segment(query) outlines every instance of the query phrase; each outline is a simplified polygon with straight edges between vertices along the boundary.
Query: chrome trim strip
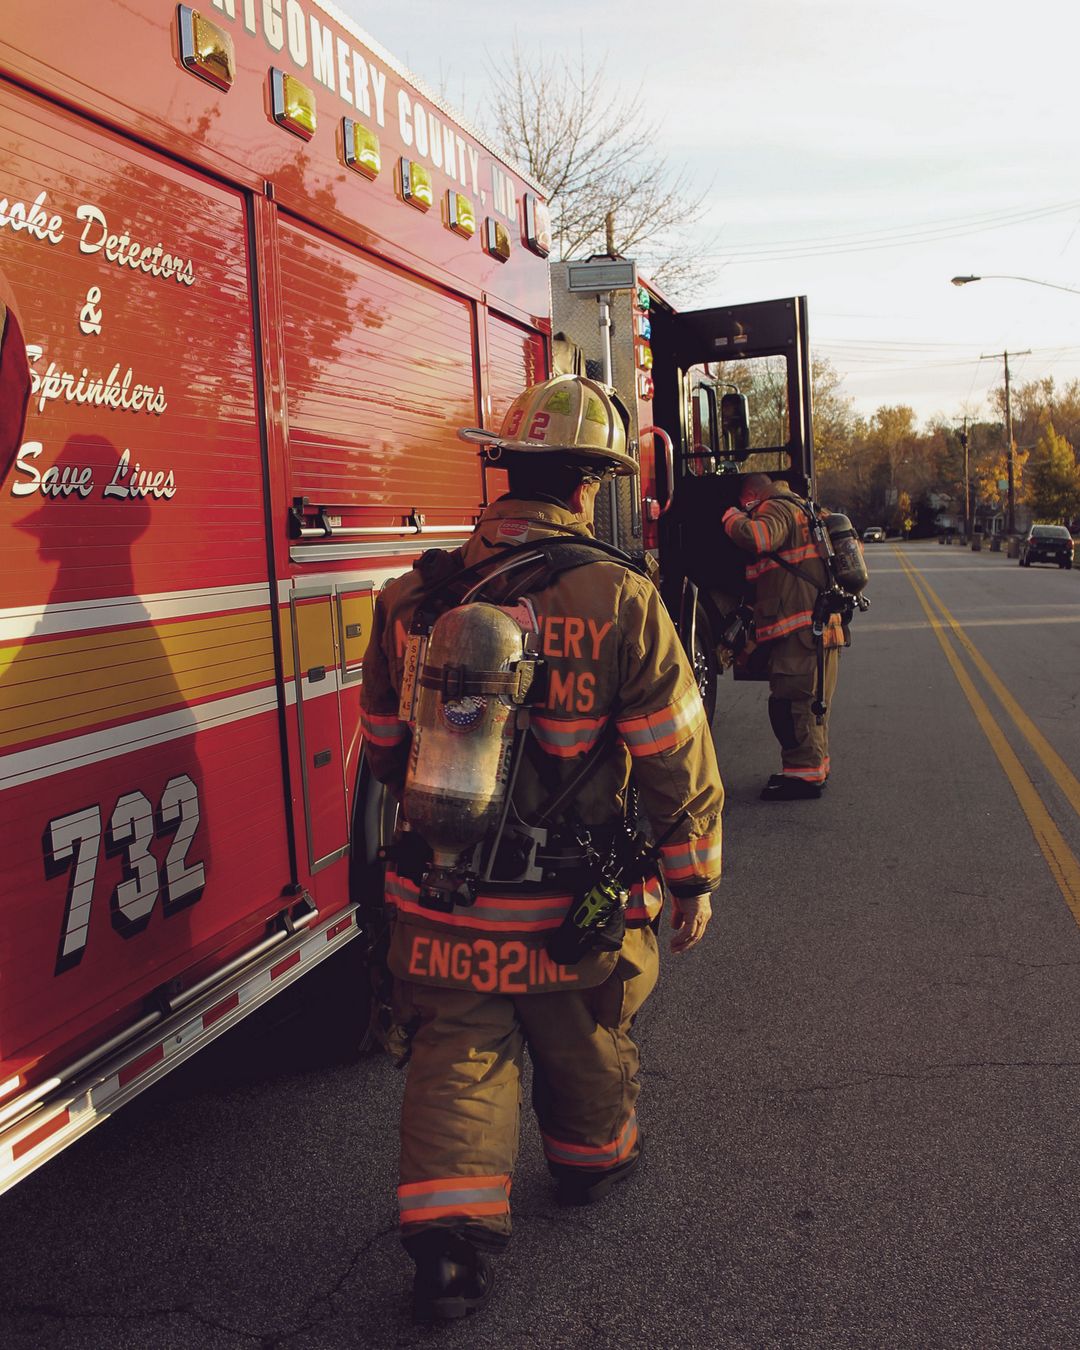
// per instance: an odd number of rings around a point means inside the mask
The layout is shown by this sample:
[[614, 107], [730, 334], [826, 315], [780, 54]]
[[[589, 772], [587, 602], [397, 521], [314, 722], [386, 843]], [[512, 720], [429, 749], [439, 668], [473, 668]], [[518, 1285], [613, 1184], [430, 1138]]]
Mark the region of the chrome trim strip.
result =
[[[414, 535], [405, 543], [352, 543], [334, 544], [330, 543], [305, 547], [291, 547], [290, 558], [292, 562], [328, 562], [381, 557], [404, 556], [417, 556], [425, 547], [421, 536]], [[471, 536], [465, 535], [460, 537], [441, 539], [440, 546], [449, 548], [463, 547]]]
[[311, 871], [313, 875], [332, 864], [347, 856], [350, 852], [350, 846], [347, 844], [311, 865]]
[[[4, 1108], [7, 1115], [24, 1112], [16, 1123], [0, 1127], [0, 1194], [15, 1184], [199, 1050], [360, 934], [357, 907], [353, 905], [312, 927], [307, 925], [320, 918], [317, 912], [297, 922], [295, 934], [282, 933], [281, 939], [263, 946], [261, 957], [249, 950], [241, 967], [235, 962], [216, 974], [201, 996], [162, 1017], [151, 1013], [42, 1085], [31, 1088]], [[51, 1116], [67, 1110], [68, 1122], [16, 1159], [13, 1148]], [[120, 1083], [119, 1073], [158, 1045], [165, 1051], [159, 1060], [133, 1078]], [[203, 1018], [235, 993], [235, 1006], [206, 1023]], [[271, 978], [273, 968], [298, 952], [301, 958]]]

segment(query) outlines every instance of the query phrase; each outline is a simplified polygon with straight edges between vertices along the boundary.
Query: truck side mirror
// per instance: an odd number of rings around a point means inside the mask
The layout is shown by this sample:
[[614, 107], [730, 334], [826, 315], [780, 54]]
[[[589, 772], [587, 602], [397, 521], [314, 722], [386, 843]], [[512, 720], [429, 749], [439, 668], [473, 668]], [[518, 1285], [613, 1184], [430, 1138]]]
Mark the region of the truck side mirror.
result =
[[746, 395], [732, 392], [722, 394], [720, 411], [724, 458], [740, 460], [747, 458], [750, 447], [748, 401]]

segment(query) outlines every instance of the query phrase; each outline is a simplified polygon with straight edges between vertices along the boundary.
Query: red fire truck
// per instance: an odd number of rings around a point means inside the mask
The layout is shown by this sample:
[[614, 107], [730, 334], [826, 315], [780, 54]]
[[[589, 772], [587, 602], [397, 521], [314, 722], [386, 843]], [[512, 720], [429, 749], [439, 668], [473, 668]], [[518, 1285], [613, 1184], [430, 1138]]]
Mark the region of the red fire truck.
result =
[[[357, 713], [361, 663], [377, 588], [427, 547], [460, 544], [502, 483], [454, 433], [462, 425], [497, 425], [512, 396], [550, 371], [549, 232], [541, 189], [501, 160], [381, 48], [328, 5], [308, 0], [204, 0], [200, 9], [156, 0], [97, 0], [91, 4], [7, 0], [0, 36], [0, 279], [26, 340], [33, 389], [24, 437], [0, 467], [0, 1191], [15, 1182], [358, 935], [384, 808], [365, 776]], [[757, 321], [747, 314], [677, 315], [657, 301], [654, 415], [675, 443], [657, 474], [643, 455], [644, 497], [632, 508], [643, 547], [659, 524], [666, 587], [694, 646], [694, 530], [714, 541], [713, 494], [696, 492], [703, 465], [728, 494], [731, 460], [707, 459], [700, 422], [697, 365], [737, 351]], [[768, 339], [796, 372], [803, 352], [787, 331]], [[791, 463], [808, 473], [808, 425]]]
[[357, 689], [376, 588], [426, 547], [463, 541], [489, 492], [474, 454], [454, 435], [459, 425], [497, 422], [512, 395], [547, 372], [549, 301], [545, 212], [539, 189], [503, 163], [376, 44], [337, 13], [306, 0], [204, 0], [199, 9], [152, 0], [51, 5], [8, 0], [0, 33], [0, 270], [27, 343], [33, 385], [26, 431], [0, 486], [0, 1189], [13, 1183], [358, 933], [349, 843], [363, 804]]

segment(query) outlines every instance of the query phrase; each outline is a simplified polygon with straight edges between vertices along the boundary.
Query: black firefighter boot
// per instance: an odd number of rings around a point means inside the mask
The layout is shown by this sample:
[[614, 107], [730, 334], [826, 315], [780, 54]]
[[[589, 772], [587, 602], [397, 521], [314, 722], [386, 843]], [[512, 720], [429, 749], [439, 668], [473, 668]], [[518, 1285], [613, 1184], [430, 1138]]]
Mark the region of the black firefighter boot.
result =
[[762, 801], [786, 801], [816, 799], [821, 797], [824, 784], [809, 782], [792, 776], [773, 774], [759, 796]]
[[613, 1188], [629, 1178], [637, 1168], [643, 1152], [644, 1138], [639, 1136], [638, 1153], [628, 1160], [604, 1171], [590, 1176], [588, 1172], [581, 1169], [562, 1167], [548, 1163], [556, 1182], [557, 1201], [561, 1206], [574, 1207], [591, 1205], [604, 1200]]
[[431, 1230], [408, 1243], [408, 1250], [416, 1265], [413, 1289], [413, 1317], [416, 1322], [447, 1322], [461, 1319], [485, 1306], [492, 1291], [494, 1275], [486, 1259], [464, 1235], [446, 1230]]

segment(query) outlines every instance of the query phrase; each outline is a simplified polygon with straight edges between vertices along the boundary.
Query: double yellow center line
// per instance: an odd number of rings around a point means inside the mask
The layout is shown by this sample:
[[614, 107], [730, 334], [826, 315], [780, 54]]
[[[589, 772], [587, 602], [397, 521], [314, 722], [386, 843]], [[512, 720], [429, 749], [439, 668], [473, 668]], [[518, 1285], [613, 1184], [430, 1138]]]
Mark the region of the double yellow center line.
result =
[[896, 549], [897, 555], [952, 670], [1017, 797], [1038, 844], [1076, 922], [1080, 925], [1080, 863], [1071, 851], [985, 700], [980, 694], [963, 663], [956, 647], [962, 648], [1058, 786], [1076, 814], [1080, 818], [1080, 782], [1011, 695], [923, 575]]

